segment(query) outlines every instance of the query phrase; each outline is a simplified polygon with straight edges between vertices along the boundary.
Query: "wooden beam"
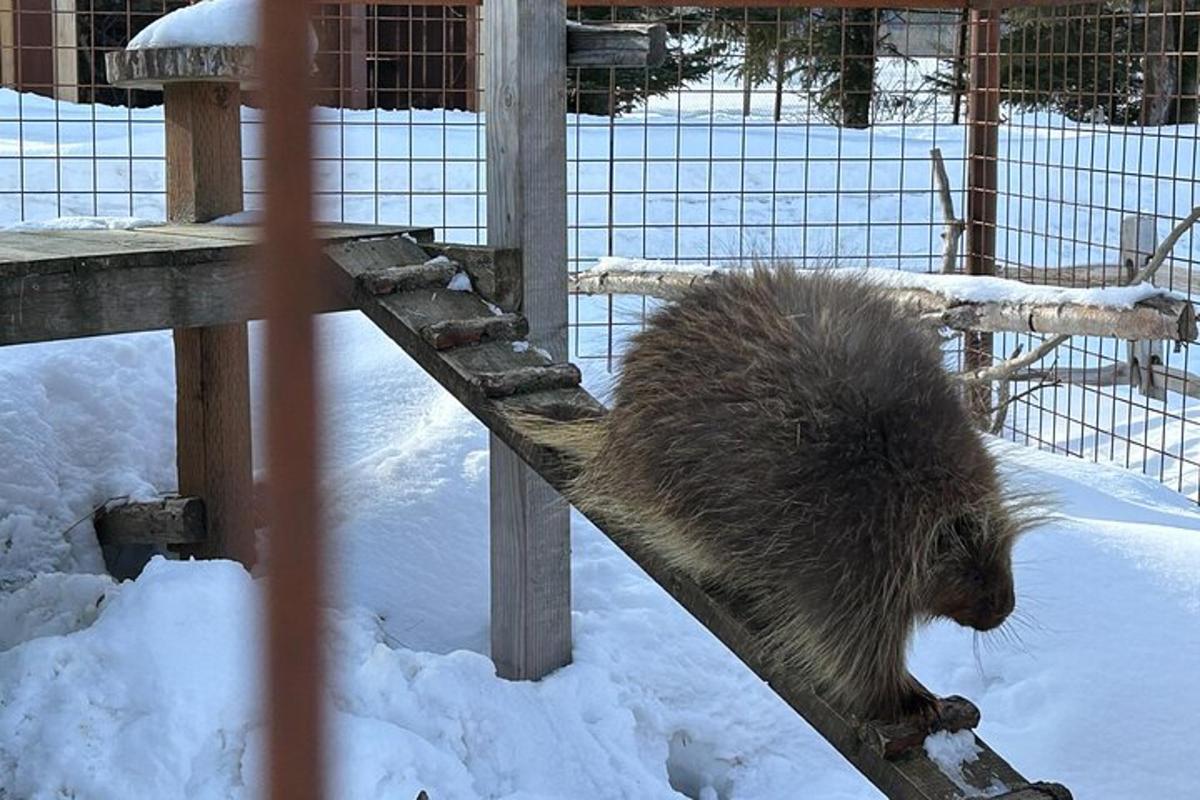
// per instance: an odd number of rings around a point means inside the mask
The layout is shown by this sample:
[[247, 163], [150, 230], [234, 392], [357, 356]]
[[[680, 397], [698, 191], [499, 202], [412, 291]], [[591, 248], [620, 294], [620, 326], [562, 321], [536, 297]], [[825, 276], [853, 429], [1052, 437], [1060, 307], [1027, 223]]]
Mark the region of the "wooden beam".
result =
[[198, 497], [173, 497], [149, 502], [130, 502], [97, 510], [93, 520], [100, 546], [129, 545], [154, 545], [163, 547], [202, 544], [206, 538], [206, 516], [204, 502]]
[[78, 69], [79, 49], [76, 4], [76, 0], [53, 0], [54, 90], [54, 98], [71, 103], [79, 101], [79, 73]]
[[[338, 265], [342, 287], [357, 307], [486, 426], [494, 438], [516, 454], [551, 487], [561, 491], [577, 476], [576, 457], [543, 446], [521, 429], [513, 412], [532, 413], [561, 420], [605, 414], [604, 407], [581, 388], [560, 388], [537, 391], [497, 401], [488, 397], [479, 377], [487, 372], [508, 373], [528, 367], [552, 368], [552, 360], [530, 348], [516, 350], [500, 343], [438, 352], [419, 333], [432, 319], [469, 312], [471, 302], [478, 313], [487, 308], [484, 300], [472, 293], [415, 293], [378, 297], [364, 291], [357, 277], [375, 257], [359, 244], [339, 244], [326, 249], [330, 259]], [[736, 607], [668, 566], [646, 544], [644, 533], [623, 520], [593, 512], [590, 519], [646, 573], [703, 624], [887, 796], [896, 800], [944, 800], [963, 796], [960, 788], [917, 748], [897, 758], [888, 757], [910, 733], [868, 723], [843, 714], [794, 672], [774, 667], [761, 657], [763, 650]], [[967, 782], [982, 789], [1000, 782], [1013, 791], [1046, 791], [1041, 794], [1015, 796], [1043, 800], [1071, 796], [1059, 786], [1031, 784], [978, 738], [980, 758], [965, 767]], [[410, 255], [402, 239], [388, 244], [393, 263], [419, 263], [428, 256], [422, 250]], [[528, 496], [499, 493], [507, 513], [515, 502], [528, 503]], [[953, 707], [969, 713], [968, 705], [956, 701]], [[516, 551], [522, 542], [504, 538]], [[970, 713], [958, 714], [969, 723]]]
[[443, 256], [460, 265], [470, 276], [474, 290], [481, 296], [505, 311], [516, 311], [522, 306], [523, 284], [521, 251], [515, 248], [497, 248], [489, 246], [432, 243], [423, 245], [431, 257]]
[[604, 67], [651, 68], [659, 66], [665, 61], [667, 54], [667, 27], [663, 24], [638, 24], [630, 23], [584, 24], [569, 22], [567, 26], [567, 63], [569, 67]]
[[[209, 225], [168, 226], [127, 231], [36, 231], [0, 234], [0, 346], [131, 332], [221, 325], [263, 318], [263, 304], [251, 261], [257, 229]], [[333, 242], [416, 231], [401, 227], [336, 225], [323, 228], [323, 239]], [[323, 301], [323, 311], [339, 311], [348, 308], [343, 296], [330, 290]]]
[[[529, 340], [560, 362], [567, 359], [567, 317], [566, 83], [567, 67], [566, 7], [562, 0], [489, 0], [484, 22], [486, 73], [488, 246], [520, 250], [522, 283], [518, 309], [530, 323]], [[501, 440], [492, 435], [490, 463], [491, 527], [491, 647], [498, 674], [509, 679], [538, 679], [571, 660], [569, 506]]]
[[15, 14], [14, 9], [14, 0], [0, 0], [0, 85], [12, 88], [17, 87], [17, 63]]

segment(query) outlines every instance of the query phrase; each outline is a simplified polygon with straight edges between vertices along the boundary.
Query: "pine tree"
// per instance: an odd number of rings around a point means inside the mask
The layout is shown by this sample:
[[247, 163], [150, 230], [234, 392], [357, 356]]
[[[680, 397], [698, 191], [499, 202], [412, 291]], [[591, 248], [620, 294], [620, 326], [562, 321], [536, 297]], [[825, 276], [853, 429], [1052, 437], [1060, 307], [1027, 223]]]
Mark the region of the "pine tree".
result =
[[754, 87], [773, 80], [776, 88], [776, 118], [779, 119], [782, 94], [786, 85], [800, 81], [821, 117], [841, 127], [866, 128], [871, 124], [876, 92], [877, 56], [895, 50], [880, 40], [880, 22], [888, 12], [870, 9], [757, 9], [718, 11], [709, 27], [709, 34], [733, 45], [724, 54], [724, 71]]
[[1114, 124], [1130, 124], [1137, 121], [1140, 106], [1141, 74], [1135, 47], [1135, 28], [1129, 2], [1105, 2], [1084, 6], [1067, 6], [1060, 9], [1014, 8], [1005, 16], [1006, 24], [1001, 37], [1001, 67], [1002, 101], [1018, 108], [1051, 108], [1076, 121], [1096, 121]]

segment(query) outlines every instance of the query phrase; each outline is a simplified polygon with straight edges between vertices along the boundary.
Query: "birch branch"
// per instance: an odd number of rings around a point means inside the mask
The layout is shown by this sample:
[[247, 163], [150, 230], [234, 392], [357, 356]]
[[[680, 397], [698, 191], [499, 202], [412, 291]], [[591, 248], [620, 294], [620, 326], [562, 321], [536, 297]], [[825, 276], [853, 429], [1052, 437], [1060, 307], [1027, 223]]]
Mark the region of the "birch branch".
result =
[[945, 223], [945, 230], [943, 234], [944, 244], [942, 274], [956, 273], [956, 258], [960, 241], [966, 227], [965, 222], [956, 216], [946, 167], [940, 148], [932, 148], [931, 157], [933, 161], [934, 179], [936, 185]]
[[[920, 288], [885, 286], [879, 287], [905, 311], [928, 322], [958, 330], [1104, 336], [1128, 339], [1163, 339], [1177, 341], [1191, 341], [1197, 337], [1195, 312], [1191, 304], [1164, 291], [1128, 308], [1101, 307], [1072, 303], [974, 301], [968, 296], [956, 296]], [[691, 287], [720, 275], [718, 270], [710, 273], [637, 270], [633, 271], [586, 271], [572, 278], [571, 291], [576, 294], [637, 294], [668, 300], [677, 299]]]
[[[968, 384], [999, 381], [1009, 382], [1021, 370], [1036, 363], [1070, 339], [1072, 335], [1058, 335], [1046, 341], [1028, 355], [1009, 359], [987, 369], [966, 373], [960, 373], [959, 378]], [[1186, 218], [1176, 225], [1155, 251], [1149, 263], [1128, 282], [1121, 285], [1132, 285], [1145, 282], [1151, 282], [1157, 271], [1167, 259], [1178, 241], [1200, 218], [1200, 207], [1196, 207]], [[1188, 302], [1191, 313], [1191, 319], [1181, 318], [1181, 323], [1190, 328], [1194, 339], [1196, 324], [1194, 310]], [[1159, 339], [1163, 337], [1141, 335], [1117, 337], [1133, 340]], [[1177, 379], [1182, 389], [1188, 388], [1187, 380]]]
[[1151, 282], [1154, 276], [1170, 254], [1178, 241], [1200, 218], [1200, 207], [1195, 207], [1190, 214], [1174, 228], [1158, 247], [1150, 260], [1134, 279], [1131, 283]]

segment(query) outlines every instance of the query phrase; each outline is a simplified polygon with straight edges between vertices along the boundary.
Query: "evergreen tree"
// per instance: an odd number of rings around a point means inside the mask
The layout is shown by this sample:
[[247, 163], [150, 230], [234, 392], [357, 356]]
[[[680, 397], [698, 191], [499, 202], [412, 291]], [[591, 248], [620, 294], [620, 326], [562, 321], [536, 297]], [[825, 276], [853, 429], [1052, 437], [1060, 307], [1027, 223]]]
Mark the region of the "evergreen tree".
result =
[[1105, 2], [1084, 6], [1068, 6], [1061, 9], [1013, 8], [1005, 17], [1006, 24], [1001, 36], [1001, 69], [1002, 101], [1018, 108], [1051, 108], [1076, 121], [1098, 121], [1113, 124], [1129, 124], [1137, 121], [1140, 107], [1141, 81], [1140, 60], [1137, 56], [1135, 26], [1129, 2]]
[[723, 65], [727, 74], [757, 86], [773, 80], [776, 88], [776, 119], [779, 115], [780, 100], [785, 86], [799, 81], [821, 117], [841, 127], [866, 128], [871, 124], [876, 97], [877, 56], [896, 51], [880, 37], [880, 22], [891, 12], [871, 9], [757, 9], [718, 11], [709, 27], [711, 36], [736, 44], [725, 52]]
[[[1116, 125], [1162, 125], [1196, 121], [1197, 50], [1200, 39], [1200, 3], [1195, 0], [1111, 0], [1099, 3], [1058, 8], [1012, 8], [1005, 14], [1001, 40], [1002, 101], [1018, 109], [1050, 108], [1076, 121], [1106, 123]], [[963, 92], [966, 82], [965, 58], [947, 60], [930, 85], [943, 92]]]

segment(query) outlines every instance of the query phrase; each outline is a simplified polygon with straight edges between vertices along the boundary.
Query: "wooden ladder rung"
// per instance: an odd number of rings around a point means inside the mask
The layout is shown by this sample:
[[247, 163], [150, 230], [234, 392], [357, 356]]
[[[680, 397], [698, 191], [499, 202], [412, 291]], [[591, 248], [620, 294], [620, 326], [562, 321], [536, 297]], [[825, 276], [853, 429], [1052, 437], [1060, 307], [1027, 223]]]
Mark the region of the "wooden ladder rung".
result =
[[527, 320], [521, 315], [506, 313], [493, 316], [454, 320], [443, 320], [429, 324], [421, 330], [421, 337], [439, 352], [462, 346], [481, 344], [494, 341], [520, 341], [529, 334], [529, 326]]
[[395, 293], [431, 289], [445, 289], [460, 268], [456, 263], [444, 257], [439, 257], [425, 263], [412, 265], [396, 266], [362, 272], [358, 277], [359, 284], [372, 295], [381, 296]]
[[580, 370], [573, 363], [560, 363], [543, 366], [526, 366], [498, 372], [476, 373], [477, 384], [489, 399], [498, 399], [536, 392], [560, 389], [569, 389], [578, 387], [582, 380]]

